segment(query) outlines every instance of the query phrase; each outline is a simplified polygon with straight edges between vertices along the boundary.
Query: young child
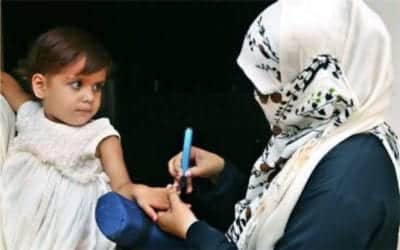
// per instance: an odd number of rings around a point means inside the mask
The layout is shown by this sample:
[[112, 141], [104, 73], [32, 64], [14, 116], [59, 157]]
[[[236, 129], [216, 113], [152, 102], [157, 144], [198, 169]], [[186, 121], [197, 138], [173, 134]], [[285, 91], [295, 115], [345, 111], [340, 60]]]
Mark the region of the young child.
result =
[[154, 221], [158, 218], [155, 210], [169, 208], [166, 190], [162, 188], [153, 188], [131, 182], [124, 163], [122, 150], [118, 133], [106, 118], [92, 119], [100, 107], [102, 91], [111, 63], [109, 55], [103, 47], [87, 33], [74, 28], [61, 27], [53, 29], [41, 35], [36, 41], [30, 51], [23, 67], [19, 69], [23, 76], [31, 82], [32, 95], [25, 93], [15, 80], [7, 73], [1, 72], [1, 93], [17, 113], [16, 125], [17, 135], [12, 141], [2, 169], [0, 181], [1, 189], [1, 224], [6, 248], [12, 250], [36, 249], [41, 250], [101, 250], [114, 249], [115, 244], [106, 239], [97, 228], [94, 215], [95, 206], [98, 197], [111, 189], [130, 199], [135, 199], [140, 206]]

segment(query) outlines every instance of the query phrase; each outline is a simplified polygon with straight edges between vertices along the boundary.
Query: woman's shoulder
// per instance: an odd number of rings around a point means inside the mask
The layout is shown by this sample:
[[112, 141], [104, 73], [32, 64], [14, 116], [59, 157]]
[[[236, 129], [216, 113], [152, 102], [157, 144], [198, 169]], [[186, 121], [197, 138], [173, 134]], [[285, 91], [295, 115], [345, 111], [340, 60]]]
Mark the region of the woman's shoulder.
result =
[[396, 244], [399, 221], [400, 197], [393, 163], [383, 144], [378, 137], [370, 133], [364, 133], [351, 136], [333, 148], [319, 163], [310, 177], [291, 215], [285, 230], [285, 234], [281, 239], [276, 249], [292, 249], [294, 245], [303, 245], [310, 249], [394, 249]]
[[381, 141], [378, 137], [371, 133], [360, 133], [352, 136], [346, 139], [337, 145], [325, 156], [323, 160], [340, 159], [342, 158], [347, 159], [357, 159], [359, 161], [382, 160], [389, 157], [387, 152]]
[[329, 190], [334, 190], [343, 194], [356, 193], [360, 196], [370, 197], [376, 195], [378, 196], [383, 194], [398, 195], [397, 183], [394, 164], [380, 139], [372, 133], [363, 133], [361, 134], [353, 135], [337, 145], [322, 159], [314, 171], [309, 181], [309, 185], [317, 187], [322, 185]]

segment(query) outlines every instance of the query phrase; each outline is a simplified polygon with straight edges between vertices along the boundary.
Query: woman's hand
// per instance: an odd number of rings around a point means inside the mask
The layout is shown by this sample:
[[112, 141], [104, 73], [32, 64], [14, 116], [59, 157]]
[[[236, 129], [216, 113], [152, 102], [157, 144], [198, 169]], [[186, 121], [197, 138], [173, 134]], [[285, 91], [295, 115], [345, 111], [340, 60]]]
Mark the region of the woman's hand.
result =
[[176, 190], [175, 186], [169, 185], [167, 188], [168, 192], [168, 196], [170, 204], [170, 208], [166, 211], [162, 211], [158, 212], [158, 218], [157, 223], [162, 230], [170, 233], [180, 238], [185, 239], [187, 232], [189, 228], [193, 223], [197, 221], [197, 219], [193, 213], [190, 209], [190, 205], [184, 203], [180, 200], [178, 192]]
[[168, 194], [166, 188], [160, 188], [150, 187], [145, 185], [139, 184], [128, 183], [117, 189], [116, 191], [120, 194], [129, 199], [134, 199], [138, 204], [153, 221], [156, 221], [158, 218], [156, 211], [163, 210], [168, 210], [169, 206]]
[[194, 166], [190, 167], [188, 171], [182, 174], [181, 165], [182, 152], [176, 155], [170, 159], [168, 163], [168, 167], [170, 175], [174, 178], [175, 184], [179, 184], [179, 180], [183, 174], [185, 174], [187, 181], [187, 187], [186, 192], [191, 193], [193, 189], [192, 184], [192, 178], [200, 177], [209, 179], [214, 182], [223, 169], [225, 163], [223, 158], [213, 153], [197, 147], [192, 146], [190, 156], [191, 162], [194, 162]]

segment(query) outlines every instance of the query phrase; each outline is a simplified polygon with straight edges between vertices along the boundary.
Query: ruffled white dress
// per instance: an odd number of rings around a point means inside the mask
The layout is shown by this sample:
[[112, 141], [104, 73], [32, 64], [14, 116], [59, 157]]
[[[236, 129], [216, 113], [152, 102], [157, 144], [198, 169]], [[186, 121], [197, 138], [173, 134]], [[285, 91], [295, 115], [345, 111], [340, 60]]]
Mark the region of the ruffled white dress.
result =
[[18, 134], [12, 141], [3, 167], [0, 180], [1, 190], [1, 211], [3, 236], [6, 249], [13, 250], [106, 250], [115, 248], [115, 244], [106, 239], [97, 227], [94, 214], [97, 198], [106, 192], [110, 190], [109, 180], [103, 169], [99, 158], [95, 156], [96, 148], [103, 139], [110, 136], [119, 136], [118, 132], [113, 128], [108, 119], [103, 118], [92, 121], [81, 127], [73, 127], [53, 122], [44, 116], [43, 108], [36, 102], [30, 101], [23, 104], [18, 111], [17, 116], [16, 127]]

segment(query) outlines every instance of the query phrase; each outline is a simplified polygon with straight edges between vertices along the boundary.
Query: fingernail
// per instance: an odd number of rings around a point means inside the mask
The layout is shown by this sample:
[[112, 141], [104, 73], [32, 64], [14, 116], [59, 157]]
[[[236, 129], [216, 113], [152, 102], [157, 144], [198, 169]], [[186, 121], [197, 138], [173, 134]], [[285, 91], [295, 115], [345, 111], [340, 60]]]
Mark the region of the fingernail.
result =
[[185, 173], [186, 178], [187, 177], [190, 177], [191, 175], [190, 169], [189, 171], [188, 169]]

